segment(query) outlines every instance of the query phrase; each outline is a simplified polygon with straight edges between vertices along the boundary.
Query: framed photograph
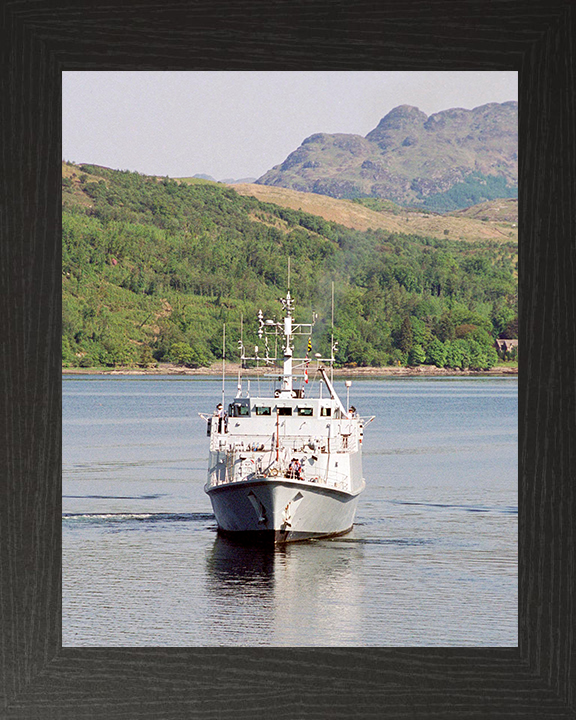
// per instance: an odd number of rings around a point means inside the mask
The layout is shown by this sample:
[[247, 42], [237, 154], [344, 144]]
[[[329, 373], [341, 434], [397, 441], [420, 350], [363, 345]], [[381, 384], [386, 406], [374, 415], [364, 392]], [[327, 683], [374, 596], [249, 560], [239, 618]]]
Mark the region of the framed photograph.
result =
[[[571, 257], [573, 164], [566, 161], [573, 143], [571, 116], [573, 11], [563, 2], [522, 8], [498, 1], [487, 12], [479, 8], [409, 3], [402, 7], [253, 6], [250, 12], [230, 6], [166, 4], [108, 7], [77, 4], [50, 10], [36, 6], [9, 4], [3, 14], [4, 101], [0, 110], [4, 152], [2, 242], [5, 336], [3, 440], [6, 447], [5, 500], [2, 504], [2, 628], [0, 664], [2, 711], [8, 718], [221, 718], [522, 717], [574, 717], [572, 593], [574, 554], [571, 526], [574, 506], [571, 478], [574, 393], [571, 380], [573, 337]], [[61, 85], [63, 72], [174, 71], [302, 71], [510, 71], [519, 73], [520, 338], [519, 447], [519, 602], [518, 647], [507, 639], [470, 646], [372, 646], [232, 647], [223, 639], [215, 646], [120, 646], [115, 637], [97, 647], [75, 647], [73, 637], [63, 643], [61, 539], [62, 404], [61, 247]], [[106, 624], [106, 603], [101, 604], [102, 626]]]

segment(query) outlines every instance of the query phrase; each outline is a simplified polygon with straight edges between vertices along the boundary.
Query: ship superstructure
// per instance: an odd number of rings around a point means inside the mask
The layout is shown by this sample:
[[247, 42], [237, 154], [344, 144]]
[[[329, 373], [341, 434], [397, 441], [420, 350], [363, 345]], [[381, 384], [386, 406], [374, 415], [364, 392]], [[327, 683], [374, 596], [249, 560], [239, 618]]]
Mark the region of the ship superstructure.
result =
[[[240, 377], [236, 397], [225, 408], [222, 402], [214, 415], [203, 414], [210, 439], [208, 478], [205, 489], [210, 498], [220, 531], [238, 536], [248, 534], [281, 543], [346, 533], [352, 529], [359, 496], [366, 484], [362, 476], [362, 447], [364, 426], [374, 418], [360, 418], [354, 409], [345, 407], [338, 396], [329, 373], [334, 363], [334, 341], [329, 358], [316, 357], [293, 358], [293, 337], [299, 335], [311, 335], [316, 315], [309, 324], [294, 323], [293, 301], [289, 293], [281, 300], [285, 314], [282, 320], [266, 319], [258, 312], [259, 342], [264, 341], [263, 358], [257, 345], [253, 356], [247, 356], [242, 340], [240, 346], [242, 364], [259, 359], [272, 369], [278, 361], [269, 348], [271, 336], [276, 349], [280, 340], [282, 347], [282, 369], [272, 373], [276, 386], [269, 394], [244, 391]], [[317, 376], [318, 397], [307, 397], [308, 373]], [[302, 381], [297, 389], [295, 380], [298, 376]]]

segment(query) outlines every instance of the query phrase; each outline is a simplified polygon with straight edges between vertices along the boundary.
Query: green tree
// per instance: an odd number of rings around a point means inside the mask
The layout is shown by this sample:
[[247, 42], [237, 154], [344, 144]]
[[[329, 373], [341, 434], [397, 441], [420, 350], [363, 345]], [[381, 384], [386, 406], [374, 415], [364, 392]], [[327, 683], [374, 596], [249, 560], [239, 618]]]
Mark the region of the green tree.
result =
[[505, 331], [508, 326], [515, 318], [515, 311], [510, 307], [505, 306], [502, 301], [498, 302], [494, 302], [491, 315], [491, 319], [494, 329], [494, 333], [496, 337], [500, 336]]
[[426, 353], [421, 345], [414, 345], [411, 350], [408, 356], [408, 364], [411, 366], [417, 366], [423, 364], [426, 360]]
[[502, 335], [507, 338], [511, 339], [518, 338], [518, 316], [516, 315], [513, 320], [508, 323], [504, 329]]
[[143, 345], [141, 349], [139, 355], [138, 361], [138, 365], [145, 368], [153, 366], [157, 364], [153, 356], [151, 347], [147, 345]]
[[438, 338], [444, 342], [453, 340], [455, 337], [455, 329], [453, 320], [450, 314], [444, 314], [436, 324], [435, 333]]
[[182, 342], [172, 344], [167, 358], [174, 363], [184, 365], [191, 368], [196, 368], [209, 365], [210, 361], [205, 354], [192, 347], [188, 343]]
[[475, 340], [468, 340], [469, 348], [469, 367], [473, 370], [487, 370], [497, 362], [497, 353], [495, 361], [489, 352], [490, 348], [487, 348], [477, 341]]
[[420, 345], [425, 349], [432, 339], [431, 332], [424, 321], [414, 316], [410, 318], [413, 334], [413, 344]]
[[70, 340], [67, 336], [62, 336], [62, 367], [74, 367], [77, 363], [77, 359], [72, 349], [71, 345]]
[[434, 338], [428, 345], [426, 349], [426, 363], [434, 365], [440, 368], [445, 366], [446, 358], [446, 346], [438, 338]]
[[445, 366], [449, 368], [460, 369], [464, 367], [464, 341], [453, 341], [446, 343], [446, 349]]
[[413, 336], [412, 324], [409, 317], [405, 317], [402, 323], [400, 331], [399, 344], [399, 348], [403, 353], [408, 354], [412, 349], [414, 343]]
[[486, 350], [487, 360], [487, 365], [486, 369], [489, 369], [495, 366], [498, 362], [499, 358], [495, 347], [491, 346]]
[[134, 346], [127, 342], [124, 338], [112, 337], [106, 337], [103, 342], [99, 357], [100, 363], [109, 366], [130, 366], [134, 364], [136, 360], [136, 352]]

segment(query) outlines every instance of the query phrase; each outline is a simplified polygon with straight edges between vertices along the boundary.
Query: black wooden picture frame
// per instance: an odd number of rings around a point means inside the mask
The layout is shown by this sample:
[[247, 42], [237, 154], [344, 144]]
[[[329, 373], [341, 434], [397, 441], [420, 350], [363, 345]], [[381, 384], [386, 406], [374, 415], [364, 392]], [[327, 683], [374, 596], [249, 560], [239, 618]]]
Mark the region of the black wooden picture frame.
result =
[[[138, 2], [9, 0], [2, 7], [0, 122], [0, 219], [2, 379], [0, 442], [3, 452], [0, 511], [0, 717], [12, 720], [106, 718], [234, 720], [347, 718], [575, 718], [574, 494], [576, 401], [574, 320], [576, 118], [574, 33], [576, 9], [568, 0], [495, 0], [489, 3], [410, 0], [376, 3], [250, 1], [142, 0]], [[60, 248], [61, 72], [75, 70], [518, 70], [520, 87], [520, 365], [519, 648], [397, 648], [366, 649], [148, 648], [61, 648], [61, 343]]]

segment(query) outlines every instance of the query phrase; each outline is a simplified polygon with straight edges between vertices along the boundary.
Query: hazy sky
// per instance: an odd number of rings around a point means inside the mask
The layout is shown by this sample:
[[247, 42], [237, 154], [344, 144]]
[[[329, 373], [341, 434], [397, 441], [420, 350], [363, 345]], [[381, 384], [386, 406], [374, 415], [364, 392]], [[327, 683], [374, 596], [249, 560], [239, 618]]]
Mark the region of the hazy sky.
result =
[[486, 103], [517, 100], [517, 72], [208, 72], [63, 72], [63, 159], [80, 163], [91, 163], [154, 175], [180, 177], [203, 173], [218, 179], [258, 177], [281, 162], [309, 136], [317, 132], [367, 134], [394, 107], [404, 104], [416, 106], [428, 115], [453, 107], [470, 109]]

